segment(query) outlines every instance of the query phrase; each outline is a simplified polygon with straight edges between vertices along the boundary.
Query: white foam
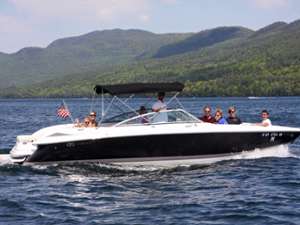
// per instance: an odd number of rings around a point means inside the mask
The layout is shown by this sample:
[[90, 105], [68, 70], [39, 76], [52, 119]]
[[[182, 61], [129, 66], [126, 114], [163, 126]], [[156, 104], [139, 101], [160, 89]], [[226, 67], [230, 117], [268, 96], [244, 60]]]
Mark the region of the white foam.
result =
[[129, 162], [125, 163], [120, 163], [104, 164], [100, 163], [99, 166], [103, 168], [121, 170], [130, 172], [130, 171], [134, 172], [135, 171], [146, 171], [144, 172], [154, 171], [160, 169], [161, 167], [165, 168], [164, 167], [154, 163], [155, 164], [148, 163], [150, 164], [144, 164], [144, 162]]
[[0, 165], [13, 164], [13, 162], [12, 162], [9, 154], [0, 154]]
[[276, 146], [262, 149], [256, 149], [252, 151], [245, 151], [232, 157], [232, 159], [255, 159], [269, 157], [278, 157], [282, 158], [291, 157], [298, 157], [290, 152], [288, 145], [278, 145], [280, 146]]
[[189, 159], [167, 160], [154, 161], [134, 162], [127, 162], [117, 163], [117, 165], [126, 169], [131, 167], [135, 169], [142, 170], [141, 168], [151, 168], [151, 170], [159, 169], [164, 168], [184, 167], [188, 167], [194, 165], [209, 165], [218, 162], [226, 160], [235, 160], [250, 159], [254, 159], [270, 157], [277, 157], [284, 158], [291, 157], [298, 158], [300, 157], [291, 153], [289, 149], [288, 145], [280, 145], [278, 146], [261, 149], [256, 149], [252, 151], [246, 151], [239, 153], [221, 157], [202, 158], [196, 159]]

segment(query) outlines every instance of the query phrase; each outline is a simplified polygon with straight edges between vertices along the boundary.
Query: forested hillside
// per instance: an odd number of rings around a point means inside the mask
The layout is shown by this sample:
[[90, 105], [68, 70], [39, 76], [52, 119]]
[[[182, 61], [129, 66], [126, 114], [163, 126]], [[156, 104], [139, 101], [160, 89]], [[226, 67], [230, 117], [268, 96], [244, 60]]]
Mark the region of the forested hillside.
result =
[[101, 84], [122, 83], [133, 82], [178, 81], [184, 82], [186, 86], [184, 93], [188, 95], [213, 96], [243, 96], [300, 95], [300, 20], [289, 24], [281, 22], [275, 23], [254, 32], [245, 28], [235, 27], [226, 27], [218, 28], [193, 34], [186, 34], [185, 38], [177, 33], [177, 40], [173, 39], [171, 43], [151, 48], [141, 54], [134, 53], [135, 57], [130, 63], [123, 63], [117, 64], [108, 69], [101, 68], [97, 71], [72, 73], [59, 78], [56, 77], [34, 85], [28, 85], [3, 89], [1, 91], [2, 96], [30, 97], [35, 96], [49, 97], [62, 96], [91, 96], [94, 84]]
[[116, 65], [132, 63], [138, 58], [149, 57], [162, 46], [168, 44], [181, 40], [189, 36], [191, 34], [155, 34], [150, 32], [139, 30], [124, 30], [117, 29], [113, 30], [96, 31], [81, 36], [61, 39], [55, 41], [46, 48], [39, 48], [33, 47], [25, 48], [13, 54], [0, 54], [0, 88], [11, 86], [18, 86], [41, 82], [51, 79], [57, 79], [69, 74], [80, 73], [100, 72], [110, 70]]

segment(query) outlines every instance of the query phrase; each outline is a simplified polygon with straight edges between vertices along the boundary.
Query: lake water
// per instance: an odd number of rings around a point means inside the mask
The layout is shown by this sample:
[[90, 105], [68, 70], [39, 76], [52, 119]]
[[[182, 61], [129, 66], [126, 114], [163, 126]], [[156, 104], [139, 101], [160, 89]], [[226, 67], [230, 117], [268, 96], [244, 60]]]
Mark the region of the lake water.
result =
[[[250, 154], [244, 153], [234, 159], [211, 164], [206, 166], [194, 165], [163, 169], [152, 167], [123, 167], [91, 163], [67, 165], [45, 165], [21, 166], [4, 163], [0, 163], [0, 224], [162, 224], [300, 224], [300, 139], [287, 147], [280, 146], [264, 152], [258, 150]], [[16, 136], [20, 134], [29, 134], [45, 126], [70, 122], [62, 120], [56, 116], [56, 111], [62, 101], [58, 99], [19, 99], [0, 99], [0, 153], [8, 153], [14, 144]], [[300, 127], [300, 97], [294, 97], [250, 99], [242, 98], [184, 98], [180, 99], [186, 109], [198, 116], [203, 106], [209, 104], [213, 108], [220, 107], [225, 110], [232, 105], [237, 107], [239, 116], [243, 121], [250, 122], [260, 121], [260, 110], [269, 109], [273, 124]], [[91, 101], [87, 99], [67, 99], [66, 101], [74, 118], [83, 118], [91, 109]], [[151, 104], [151, 100], [142, 98], [129, 102], [133, 108], [145, 103]], [[93, 107], [100, 114], [100, 101], [92, 103]]]

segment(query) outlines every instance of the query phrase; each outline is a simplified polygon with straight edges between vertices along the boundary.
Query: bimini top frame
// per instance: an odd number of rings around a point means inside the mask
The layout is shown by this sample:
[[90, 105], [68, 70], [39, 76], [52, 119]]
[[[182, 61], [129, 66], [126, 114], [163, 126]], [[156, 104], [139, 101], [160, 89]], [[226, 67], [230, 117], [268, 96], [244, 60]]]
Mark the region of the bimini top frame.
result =
[[[97, 94], [101, 94], [102, 110], [100, 124], [102, 123], [111, 107], [117, 102], [121, 103], [124, 107], [135, 113], [137, 115], [139, 115], [137, 111], [127, 104], [128, 100], [132, 98], [136, 94], [145, 93], [168, 92], [176, 92], [176, 94], [166, 103], [167, 107], [171, 102], [176, 101], [183, 110], [184, 108], [180, 102], [177, 98], [177, 95], [183, 90], [184, 86], [182, 83], [176, 82], [171, 83], [133, 83], [127, 84], [105, 85], [97, 85], [93, 88]], [[104, 94], [107, 93], [113, 96], [113, 97], [106, 109], [104, 107]], [[131, 94], [131, 96], [124, 100], [120, 99], [117, 95], [123, 95], [126, 94]]]

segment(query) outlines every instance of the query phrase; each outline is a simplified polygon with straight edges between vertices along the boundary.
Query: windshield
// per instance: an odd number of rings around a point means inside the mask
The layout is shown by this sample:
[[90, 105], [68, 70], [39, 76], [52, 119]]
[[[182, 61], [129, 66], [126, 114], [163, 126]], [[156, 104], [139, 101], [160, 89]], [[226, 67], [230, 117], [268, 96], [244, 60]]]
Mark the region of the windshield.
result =
[[130, 111], [132, 112], [128, 112], [113, 116], [109, 118], [103, 120], [102, 123], [116, 123], [132, 118], [138, 115], [139, 114], [134, 112]]
[[167, 110], [159, 112], [153, 112], [136, 116], [133, 117], [129, 119], [125, 119], [124, 121], [120, 122], [114, 126], [119, 126], [123, 125], [134, 124], [140, 125], [145, 124], [168, 123], [196, 122], [200, 122], [197, 118], [181, 109], [178, 109], [174, 110]]

